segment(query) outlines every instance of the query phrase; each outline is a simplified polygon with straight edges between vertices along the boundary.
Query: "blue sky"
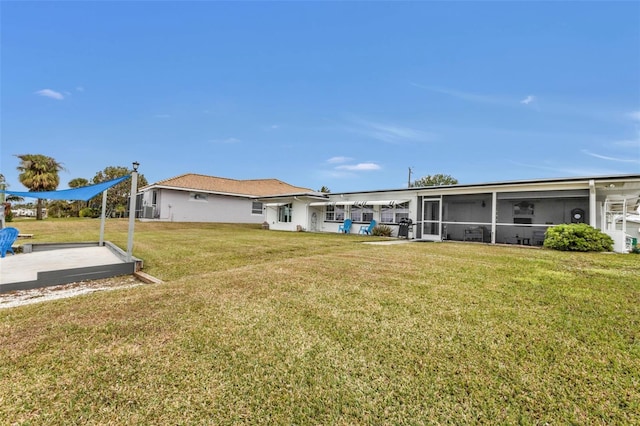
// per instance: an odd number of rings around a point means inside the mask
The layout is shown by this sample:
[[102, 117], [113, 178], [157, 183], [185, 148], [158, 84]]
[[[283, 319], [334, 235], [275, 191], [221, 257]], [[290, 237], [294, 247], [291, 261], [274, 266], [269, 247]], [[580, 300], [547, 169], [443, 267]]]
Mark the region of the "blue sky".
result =
[[640, 172], [640, 2], [35, 2], [1, 2], [0, 7], [2, 47], [1, 58], [1, 126], [0, 167], [12, 190], [24, 190], [17, 177], [18, 154], [48, 154], [64, 164], [60, 189], [77, 176], [89, 179], [107, 166], [128, 166], [136, 159], [149, 183], [186, 173], [198, 173], [239, 179], [276, 178], [315, 190], [326, 184], [333, 192], [406, 187], [409, 166], [414, 178], [433, 173], [450, 174], [463, 183]]

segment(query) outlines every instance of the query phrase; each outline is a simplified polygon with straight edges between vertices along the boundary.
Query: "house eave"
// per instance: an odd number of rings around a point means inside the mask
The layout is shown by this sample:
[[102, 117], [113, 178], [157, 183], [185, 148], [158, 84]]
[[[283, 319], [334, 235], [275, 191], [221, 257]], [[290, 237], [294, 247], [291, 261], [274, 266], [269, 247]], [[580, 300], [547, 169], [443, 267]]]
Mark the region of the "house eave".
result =
[[256, 198], [256, 195], [225, 192], [194, 188], [185, 187], [181, 187], [161, 185], [157, 185], [153, 184], [141, 189], [140, 192], [148, 190], [157, 189], [162, 189], [179, 191], [192, 192], [204, 193], [208, 194], [229, 196], [247, 198]]
[[327, 200], [330, 198], [325, 195], [321, 195], [318, 193], [291, 193], [287, 194], [280, 194], [263, 196], [259, 196], [253, 197], [259, 200], [264, 200], [266, 201], [278, 199], [303, 198], [311, 200]]
[[431, 193], [453, 193], [463, 191], [467, 191], [479, 192], [479, 190], [502, 190], [506, 191], [511, 189], [518, 190], [540, 186], [544, 186], [547, 190], [550, 184], [559, 187], [568, 187], [578, 188], [588, 187], [590, 181], [594, 180], [596, 185], [608, 184], [612, 182], [621, 181], [637, 181], [640, 185], [640, 174], [622, 174], [620, 175], [609, 175], [585, 177], [550, 178], [492, 182], [473, 184], [462, 184], [420, 187], [385, 189], [362, 191], [354, 191], [335, 193], [329, 195], [347, 195], [377, 193], [385, 192], [389, 193], [400, 192], [414, 192], [421, 195]]

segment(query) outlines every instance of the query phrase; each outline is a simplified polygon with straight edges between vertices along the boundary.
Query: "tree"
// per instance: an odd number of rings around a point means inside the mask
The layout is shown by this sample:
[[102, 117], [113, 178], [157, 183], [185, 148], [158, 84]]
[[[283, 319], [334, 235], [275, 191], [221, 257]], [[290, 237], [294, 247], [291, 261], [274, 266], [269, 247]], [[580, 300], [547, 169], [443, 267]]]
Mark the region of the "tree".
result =
[[[68, 182], [68, 186], [71, 188], [77, 188], [87, 186], [90, 184], [89, 180], [82, 178], [75, 178]], [[72, 206], [72, 212], [75, 217], [79, 216], [80, 209], [88, 204], [81, 201], [75, 201]]]
[[446, 185], [454, 185], [458, 183], [458, 180], [453, 177], [449, 175], [441, 174], [436, 174], [432, 175], [427, 175], [421, 178], [414, 181], [410, 186], [413, 187], [441, 186]]
[[319, 190], [318, 192], [325, 193], [331, 193], [331, 190], [327, 187], [323, 185]]
[[[39, 154], [24, 154], [15, 156], [21, 160], [21, 162], [17, 169], [20, 173], [18, 177], [21, 183], [32, 192], [53, 191], [58, 187], [60, 178], [58, 172], [64, 169], [61, 163], [57, 162], [54, 158]], [[43, 200], [38, 197], [36, 208], [36, 220], [42, 220], [42, 208]]]
[[71, 217], [72, 215], [76, 215], [75, 212], [74, 203], [69, 201], [61, 200], [55, 200], [48, 203], [47, 211], [49, 217], [54, 217], [58, 218], [65, 217]]
[[[24, 201], [24, 198], [16, 195], [9, 195], [2, 193], [0, 197], [4, 197], [4, 201], [9, 203], [14, 202], [20, 202]], [[3, 174], [0, 174], [0, 189], [2, 189], [6, 190], [10, 185], [7, 183]]]
[[[122, 208], [126, 208], [131, 190], [131, 183], [128, 179], [110, 188], [107, 192], [107, 207], [106, 216], [110, 217], [112, 212]], [[129, 168], [120, 166], [110, 166], [96, 173], [92, 181], [95, 184], [115, 179], [133, 173]], [[99, 195], [90, 200], [90, 205], [98, 207], [102, 202], [102, 195]], [[138, 188], [148, 185], [146, 178], [142, 174], [138, 174]]]
[[83, 178], [75, 178], [68, 182], [68, 186], [71, 188], [77, 188], [87, 186], [89, 185], [89, 181], [87, 179]]

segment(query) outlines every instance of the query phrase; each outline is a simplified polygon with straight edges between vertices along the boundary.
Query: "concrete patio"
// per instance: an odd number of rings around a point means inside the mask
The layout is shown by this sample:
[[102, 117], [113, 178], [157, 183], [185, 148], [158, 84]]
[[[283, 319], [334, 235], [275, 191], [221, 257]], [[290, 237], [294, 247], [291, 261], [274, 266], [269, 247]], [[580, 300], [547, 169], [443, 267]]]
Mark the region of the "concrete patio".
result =
[[23, 244], [24, 253], [12, 255], [8, 253], [6, 257], [0, 259], [0, 293], [15, 290], [24, 290], [87, 280], [99, 279], [128, 274], [132, 274], [141, 268], [142, 262], [134, 257], [130, 262], [126, 258], [126, 253], [113, 244], [106, 242], [103, 246], [93, 243], [49, 244]]

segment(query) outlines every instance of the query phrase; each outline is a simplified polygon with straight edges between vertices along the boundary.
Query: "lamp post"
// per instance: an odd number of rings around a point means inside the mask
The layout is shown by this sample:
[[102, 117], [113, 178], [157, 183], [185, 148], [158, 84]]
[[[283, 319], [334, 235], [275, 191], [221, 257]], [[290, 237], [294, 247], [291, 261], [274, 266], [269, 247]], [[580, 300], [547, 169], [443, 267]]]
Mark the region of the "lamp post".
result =
[[136, 207], [137, 195], [137, 185], [138, 173], [137, 171], [140, 164], [136, 160], [133, 163], [133, 169], [131, 175], [131, 188], [130, 192], [129, 213], [128, 239], [127, 248], [127, 261], [132, 262], [133, 237], [135, 220]]

